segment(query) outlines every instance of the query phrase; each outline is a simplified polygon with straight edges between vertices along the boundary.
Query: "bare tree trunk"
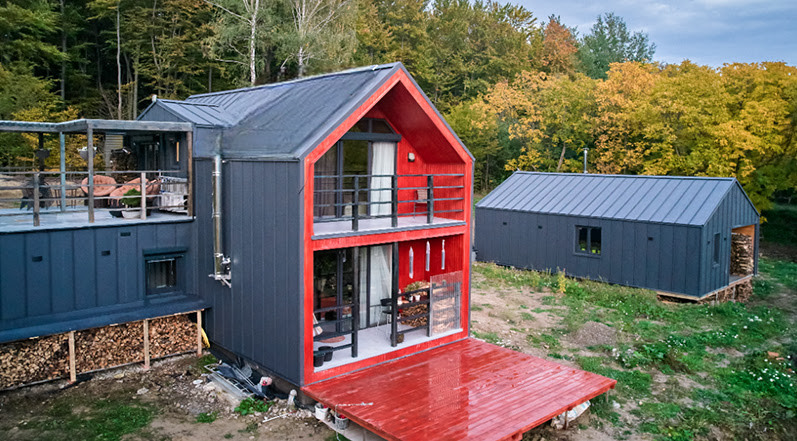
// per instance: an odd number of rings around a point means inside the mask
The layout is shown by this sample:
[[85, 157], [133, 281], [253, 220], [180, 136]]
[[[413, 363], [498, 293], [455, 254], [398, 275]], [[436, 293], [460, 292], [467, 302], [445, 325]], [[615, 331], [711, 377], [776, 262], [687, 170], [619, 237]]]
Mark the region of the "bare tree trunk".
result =
[[249, 46], [250, 58], [249, 62], [250, 72], [250, 83], [253, 87], [256, 82], [256, 39], [257, 17], [257, 12], [258, 14], [260, 0], [254, 0], [254, 5], [250, 19], [250, 31]]
[[562, 148], [556, 171], [559, 172], [561, 170], [565, 156], [566, 150], [566, 145], [563, 145]]
[[121, 46], [120, 23], [120, 12], [121, 6], [120, 1], [117, 2], [116, 25], [117, 49], [116, 55], [117, 73], [117, 97], [118, 101], [117, 106], [117, 119], [122, 119], [122, 92], [121, 85], [122, 87], [121, 78], [122, 75], [121, 70]]
[[134, 73], [133, 86], [133, 90], [132, 119], [136, 119], [138, 114], [138, 97], [139, 73], [139, 69], [140, 55], [138, 54], [139, 50], [137, 50], [136, 58], [133, 64]]
[[[61, 35], [62, 51], [65, 56], [66, 55], [67, 49], [67, 34], [65, 14], [65, 0], [60, 0], [60, 8], [62, 24], [62, 37]], [[62, 101], [65, 101], [66, 72], [66, 59], [61, 64], [61, 73], [60, 90], [60, 94]]]
[[301, 78], [305, 75], [306, 69], [306, 64], [304, 48], [303, 46], [300, 46], [297, 54], [298, 72], [298, 77]]

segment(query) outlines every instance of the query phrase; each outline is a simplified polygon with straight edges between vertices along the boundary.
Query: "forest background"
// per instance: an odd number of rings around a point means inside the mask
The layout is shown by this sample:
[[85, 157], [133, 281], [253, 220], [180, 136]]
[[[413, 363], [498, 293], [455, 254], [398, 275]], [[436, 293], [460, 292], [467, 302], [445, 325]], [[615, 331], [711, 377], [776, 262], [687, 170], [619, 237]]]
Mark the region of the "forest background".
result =
[[[791, 203], [797, 193], [797, 68], [778, 62], [726, 64], [718, 68], [690, 63], [668, 64], [655, 61], [655, 46], [644, 33], [630, 31], [622, 18], [610, 13], [600, 15], [590, 30], [573, 30], [555, 16], [542, 19], [520, 6], [489, 1], [441, 0], [5, 0], [0, 6], [0, 119], [56, 121], [78, 118], [134, 119], [150, 102], [151, 95], [181, 100], [192, 94], [263, 84], [364, 65], [402, 61], [476, 158], [476, 191], [487, 192], [515, 170], [581, 172], [584, 150], [589, 148], [588, 171], [599, 173], [710, 176], [735, 176], [761, 211], [778, 202]], [[35, 142], [4, 136], [0, 156], [0, 169], [33, 166]]]

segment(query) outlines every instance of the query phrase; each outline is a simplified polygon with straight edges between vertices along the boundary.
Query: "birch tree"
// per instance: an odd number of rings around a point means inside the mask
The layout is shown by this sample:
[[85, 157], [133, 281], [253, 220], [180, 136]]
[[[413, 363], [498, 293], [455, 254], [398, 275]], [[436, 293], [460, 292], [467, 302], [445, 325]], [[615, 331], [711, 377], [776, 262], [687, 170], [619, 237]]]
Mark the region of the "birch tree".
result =
[[247, 67], [250, 85], [256, 85], [258, 61], [258, 46], [262, 44], [263, 28], [268, 26], [268, 18], [266, 0], [203, 0], [216, 8], [221, 12], [215, 25], [216, 34], [211, 40], [212, 55], [219, 61]]
[[322, 57], [335, 56], [345, 58], [350, 58], [355, 44], [354, 21], [356, 6], [352, 0], [290, 0], [292, 11], [295, 36], [293, 44], [294, 50], [283, 62], [283, 67], [291, 58], [295, 58], [297, 65], [298, 77], [303, 77], [307, 72], [310, 61]]

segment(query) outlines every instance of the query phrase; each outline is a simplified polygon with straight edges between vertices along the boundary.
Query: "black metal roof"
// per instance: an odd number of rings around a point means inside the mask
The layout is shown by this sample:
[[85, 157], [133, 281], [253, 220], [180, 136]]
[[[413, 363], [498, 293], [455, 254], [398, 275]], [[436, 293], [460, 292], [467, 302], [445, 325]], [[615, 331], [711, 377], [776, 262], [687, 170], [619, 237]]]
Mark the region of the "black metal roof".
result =
[[404, 68], [401, 63], [382, 64], [266, 85], [190, 96], [185, 101], [157, 100], [139, 117], [146, 120], [146, 114], [153, 106], [160, 106], [180, 119], [201, 126], [223, 129], [224, 134], [223, 151], [226, 156], [249, 157], [301, 157], [315, 147], [397, 71]]
[[[485, 208], [537, 213], [685, 225], [702, 225], [709, 219], [728, 192], [735, 188], [745, 193], [735, 178], [709, 177], [647, 176], [551, 173], [525, 172], [517, 171], [477, 204], [477, 208]], [[750, 203], [751, 210], [755, 211], [755, 207]]]

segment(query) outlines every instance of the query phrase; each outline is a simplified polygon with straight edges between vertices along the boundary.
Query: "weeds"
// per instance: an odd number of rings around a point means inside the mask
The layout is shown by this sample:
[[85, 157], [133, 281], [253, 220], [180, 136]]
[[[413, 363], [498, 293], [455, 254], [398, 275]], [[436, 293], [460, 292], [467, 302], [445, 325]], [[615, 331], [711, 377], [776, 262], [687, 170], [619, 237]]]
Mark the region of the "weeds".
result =
[[256, 412], [263, 413], [268, 411], [272, 403], [264, 400], [261, 400], [250, 397], [247, 397], [233, 410], [243, 416], [256, 413]]
[[44, 412], [41, 418], [35, 418], [27, 424], [19, 427], [28, 430], [35, 430], [42, 432], [36, 436], [38, 440], [89, 439], [104, 440], [112, 441], [121, 439], [124, 435], [135, 432], [147, 426], [151, 421], [155, 412], [151, 407], [143, 405], [130, 403], [116, 399], [102, 399], [94, 402], [80, 412], [75, 412], [76, 403], [66, 398], [61, 398], [55, 402], [51, 408]]
[[218, 416], [218, 412], [216, 411], [215, 411], [207, 413], [205, 412], [199, 414], [196, 418], [196, 422], [201, 423], [212, 423], [216, 420]]

